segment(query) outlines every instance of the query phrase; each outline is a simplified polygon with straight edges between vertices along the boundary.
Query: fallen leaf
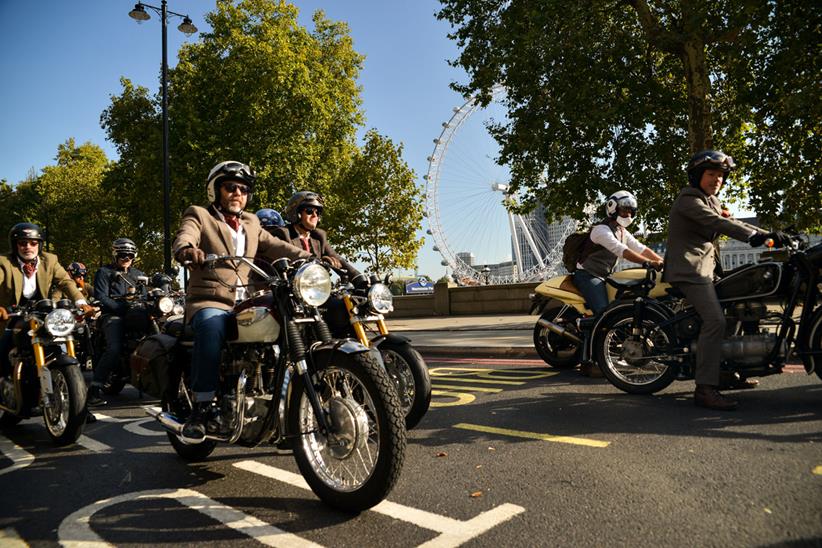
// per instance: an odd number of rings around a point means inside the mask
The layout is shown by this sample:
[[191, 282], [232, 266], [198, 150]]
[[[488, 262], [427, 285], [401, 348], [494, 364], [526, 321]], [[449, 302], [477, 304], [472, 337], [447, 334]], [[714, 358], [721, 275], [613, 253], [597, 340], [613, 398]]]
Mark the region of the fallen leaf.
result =
[[768, 508], [764, 508], [765, 513], [770, 514], [772, 514], [772, 511]]
[[482, 497], [482, 491], [476, 491], [470, 494], [471, 499], [472, 498], [475, 498]]
[[434, 456], [439, 457], [447, 457], [448, 455], [448, 453], [446, 452], [439, 452]]
[[497, 450], [493, 447], [489, 446], [488, 449], [490, 451], [494, 451]]
[[475, 468], [477, 469], [482, 468], [483, 465], [479, 464], [478, 466], [477, 464]]

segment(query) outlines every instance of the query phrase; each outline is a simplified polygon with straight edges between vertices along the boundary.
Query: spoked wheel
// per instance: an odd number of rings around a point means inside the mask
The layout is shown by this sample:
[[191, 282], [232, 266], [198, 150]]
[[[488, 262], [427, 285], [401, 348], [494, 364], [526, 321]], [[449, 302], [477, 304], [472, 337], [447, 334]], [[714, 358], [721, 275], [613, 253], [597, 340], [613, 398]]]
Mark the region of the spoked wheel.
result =
[[327, 435], [321, 432], [307, 393], [303, 376], [294, 378], [289, 402], [288, 419], [289, 434], [295, 435], [293, 446], [295, 458], [302, 474], [316, 495], [329, 505], [347, 511], [358, 512], [376, 505], [386, 497], [398, 479], [403, 464], [406, 440], [403, 416], [396, 393], [387, 374], [375, 358], [366, 353], [354, 354], [337, 354], [333, 361], [316, 373], [316, 393], [329, 419], [333, 433]]
[[378, 346], [388, 374], [395, 385], [405, 419], [406, 429], [410, 429], [417, 425], [429, 408], [431, 397], [431, 381], [427, 366], [420, 354], [407, 342], [384, 341]]
[[49, 397], [49, 402], [43, 410], [44, 421], [49, 434], [54, 443], [61, 446], [73, 443], [81, 436], [86, 419], [86, 386], [78, 364], [59, 367], [50, 368], [53, 392]]
[[[212, 440], [205, 440], [200, 443], [194, 444], [190, 444], [184, 441], [183, 438], [168, 431], [167, 436], [178, 455], [183, 459], [190, 462], [197, 462], [205, 460], [214, 450], [216, 446], [216, 442]], [[192, 410], [190, 405], [185, 396], [185, 387], [180, 381], [177, 393], [173, 395], [166, 394], [162, 399], [161, 405], [163, 410], [173, 415], [179, 420], [184, 421], [188, 418]]]
[[666, 319], [659, 313], [650, 309], [646, 310], [640, 335], [636, 338], [630, 334], [634, 325], [632, 305], [616, 312], [596, 332], [593, 346], [596, 360], [608, 380], [616, 387], [626, 392], [636, 394], [652, 394], [667, 387], [675, 380], [678, 368], [665, 362], [661, 352], [668, 348], [672, 339], [665, 330], [658, 327], [659, 323]]
[[[534, 326], [533, 337], [535, 347], [539, 355], [549, 366], [559, 369], [570, 369], [578, 365], [580, 361], [582, 350], [581, 346], [569, 339], [555, 333], [538, 323]], [[573, 307], [567, 307], [564, 311], [562, 305], [548, 307], [543, 313], [540, 318], [557, 324], [571, 331], [579, 336], [575, 322], [580, 315]]]

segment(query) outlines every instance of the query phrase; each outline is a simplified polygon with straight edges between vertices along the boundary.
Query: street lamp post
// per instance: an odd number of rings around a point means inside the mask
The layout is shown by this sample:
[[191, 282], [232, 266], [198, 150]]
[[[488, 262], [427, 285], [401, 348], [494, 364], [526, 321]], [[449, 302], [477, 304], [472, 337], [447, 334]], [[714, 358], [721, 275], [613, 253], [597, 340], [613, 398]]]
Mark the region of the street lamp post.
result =
[[486, 266], [480, 271], [484, 274], [485, 280], [485, 285], [489, 285], [489, 278], [491, 270], [490, 267]]
[[162, 25], [162, 69], [161, 73], [162, 97], [162, 146], [163, 168], [163, 207], [164, 241], [164, 270], [166, 274], [172, 275], [171, 262], [170, 210], [170, 194], [171, 190], [170, 177], [168, 139], [169, 132], [168, 121], [167, 72], [167, 20], [169, 15], [180, 17], [184, 20], [177, 28], [188, 36], [198, 31], [188, 16], [167, 10], [167, 0], [161, 0], [161, 8], [139, 2], [135, 5], [134, 9], [129, 12], [129, 16], [140, 23], [150, 19], [150, 15], [146, 12], [145, 8], [150, 8], [160, 16]]

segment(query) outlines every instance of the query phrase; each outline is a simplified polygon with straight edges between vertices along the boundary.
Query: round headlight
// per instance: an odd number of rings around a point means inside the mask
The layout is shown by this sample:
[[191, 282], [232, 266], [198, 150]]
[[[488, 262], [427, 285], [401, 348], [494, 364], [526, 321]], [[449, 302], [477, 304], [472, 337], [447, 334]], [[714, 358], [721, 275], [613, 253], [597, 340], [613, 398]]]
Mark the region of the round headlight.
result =
[[183, 306], [179, 304], [175, 304], [173, 308], [173, 315], [183, 315], [185, 310]]
[[163, 296], [165, 297], [161, 297], [157, 303], [158, 308], [163, 314], [167, 314], [172, 311], [174, 307], [174, 303], [172, 299], [167, 296]]
[[368, 292], [368, 300], [369, 304], [374, 311], [381, 314], [385, 314], [391, 312], [393, 309], [393, 296], [390, 291], [389, 287], [381, 283], [377, 283], [372, 285]]
[[70, 310], [62, 309], [55, 309], [46, 316], [45, 323], [45, 327], [50, 334], [55, 337], [64, 337], [68, 335], [74, 330], [76, 323], [74, 316]]
[[309, 263], [300, 267], [295, 275], [293, 283], [294, 290], [297, 297], [310, 306], [319, 306], [326, 302], [330, 295], [331, 291], [331, 279], [329, 274], [324, 267], [316, 263]]

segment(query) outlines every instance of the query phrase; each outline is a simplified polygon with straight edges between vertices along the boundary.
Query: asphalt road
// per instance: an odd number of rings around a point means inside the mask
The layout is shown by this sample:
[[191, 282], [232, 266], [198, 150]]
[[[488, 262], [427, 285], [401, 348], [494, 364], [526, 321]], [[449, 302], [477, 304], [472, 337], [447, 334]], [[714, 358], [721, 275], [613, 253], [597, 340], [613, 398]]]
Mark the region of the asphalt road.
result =
[[822, 381], [796, 370], [762, 380], [760, 388], [737, 393], [742, 409], [727, 414], [694, 408], [690, 398], [693, 383], [677, 383], [658, 396], [638, 397], [620, 393], [606, 382], [546, 369], [536, 360], [428, 358], [434, 389], [432, 409], [410, 436], [402, 477], [386, 503], [355, 516], [331, 510], [301, 486], [293, 458], [270, 448], [219, 447], [208, 462], [189, 466], [177, 458], [163, 434], [139, 408], [156, 402], [141, 400], [130, 387], [103, 410], [101, 420], [88, 426], [79, 446], [52, 448], [41, 420], [28, 420], [0, 439], [0, 545], [45, 546], [100, 541], [114, 545], [166, 545], [182, 543], [215, 546], [303, 546], [311, 543], [327, 546], [713, 546], [822, 545]]

